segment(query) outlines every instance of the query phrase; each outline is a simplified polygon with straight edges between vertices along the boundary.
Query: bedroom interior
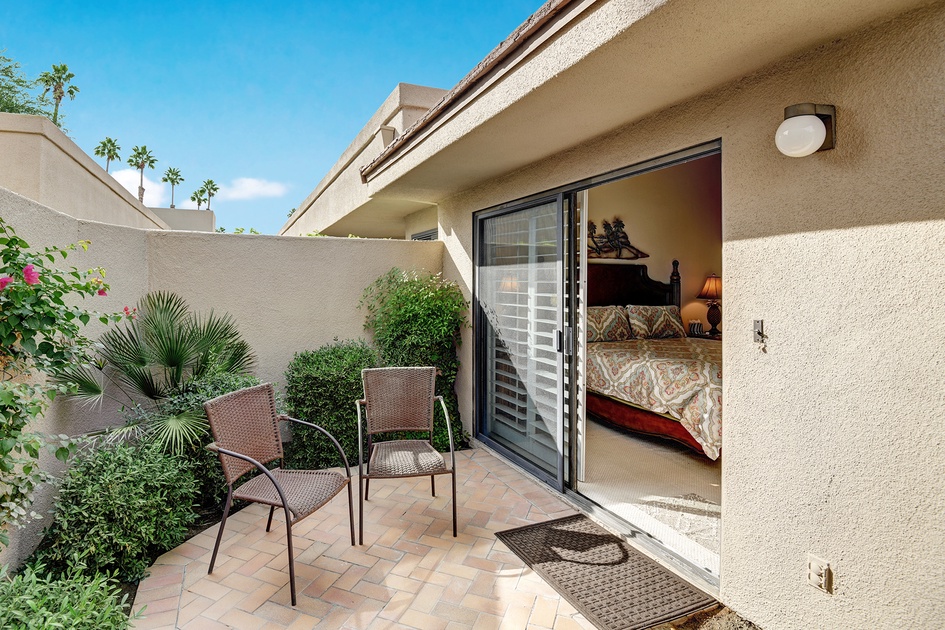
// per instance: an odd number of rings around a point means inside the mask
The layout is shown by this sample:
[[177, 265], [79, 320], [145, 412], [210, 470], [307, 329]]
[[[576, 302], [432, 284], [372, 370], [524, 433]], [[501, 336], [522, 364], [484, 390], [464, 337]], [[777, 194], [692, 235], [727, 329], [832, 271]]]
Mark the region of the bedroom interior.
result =
[[[717, 153], [591, 188], [578, 194], [577, 222], [587, 229], [580, 265], [583, 323], [579, 353], [584, 401], [578, 416], [575, 490], [659, 543], [716, 578], [719, 574], [721, 506], [721, 332], [717, 327], [721, 318], [721, 155]], [[708, 322], [716, 332], [699, 334], [683, 322]]]

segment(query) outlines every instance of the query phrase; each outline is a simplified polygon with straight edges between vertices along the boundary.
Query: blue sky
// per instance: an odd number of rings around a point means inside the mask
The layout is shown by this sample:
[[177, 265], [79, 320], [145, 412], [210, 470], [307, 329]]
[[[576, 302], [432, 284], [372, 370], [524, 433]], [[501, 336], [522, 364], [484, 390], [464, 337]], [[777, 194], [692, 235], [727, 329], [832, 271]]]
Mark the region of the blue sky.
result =
[[88, 154], [108, 135], [121, 145], [122, 165], [112, 165], [111, 172], [134, 191], [138, 174], [123, 163], [134, 145], [146, 144], [158, 160], [156, 170], [146, 172], [146, 204], [169, 205], [170, 188], [158, 182], [167, 166], [179, 167], [186, 181], [174, 193], [177, 207], [191, 206], [188, 197], [208, 177], [223, 188], [211, 203], [219, 226], [255, 228], [264, 233], [277, 233], [291, 209], [301, 203], [399, 81], [449, 89], [542, 4], [540, 0], [430, 0], [307, 2], [179, 2], [128, 3], [32, 0], [28, 2], [5, 2], [0, 12], [0, 47], [32, 78], [55, 63], [67, 63], [81, 91], [75, 101], [64, 101], [62, 109], [69, 135]]

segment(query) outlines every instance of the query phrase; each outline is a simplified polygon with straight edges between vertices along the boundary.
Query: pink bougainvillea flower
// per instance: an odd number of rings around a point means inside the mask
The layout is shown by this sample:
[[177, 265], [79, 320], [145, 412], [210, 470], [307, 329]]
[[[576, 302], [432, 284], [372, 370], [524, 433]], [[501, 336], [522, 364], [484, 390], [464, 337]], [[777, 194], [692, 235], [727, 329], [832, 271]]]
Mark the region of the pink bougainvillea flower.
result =
[[27, 284], [32, 285], [39, 283], [39, 273], [37, 272], [32, 264], [24, 266], [23, 273], [24, 280]]
[[8, 276], [2, 276], [4, 277], [0, 277], [0, 291], [1, 291], [14, 279]]
[[107, 294], [108, 293], [104, 290], [106, 289], [99, 289], [97, 292], [98, 295], [102, 296], [106, 296]]

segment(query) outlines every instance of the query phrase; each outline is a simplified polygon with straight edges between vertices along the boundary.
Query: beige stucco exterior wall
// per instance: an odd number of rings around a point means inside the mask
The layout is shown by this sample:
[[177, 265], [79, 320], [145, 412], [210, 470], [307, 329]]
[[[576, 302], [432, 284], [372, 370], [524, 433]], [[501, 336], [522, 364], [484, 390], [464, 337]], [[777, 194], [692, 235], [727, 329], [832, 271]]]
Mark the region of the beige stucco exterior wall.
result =
[[215, 215], [212, 210], [199, 210], [179, 208], [150, 208], [155, 214], [168, 224], [169, 229], [174, 230], [189, 231], [212, 232], [216, 229], [215, 219]]
[[[82, 269], [104, 266], [110, 291], [87, 305], [101, 312], [118, 312], [126, 305], [134, 305], [147, 291], [166, 290], [181, 294], [196, 311], [229, 312], [258, 357], [256, 376], [283, 388], [285, 368], [296, 352], [316, 348], [335, 339], [353, 339], [367, 336], [363, 328], [364, 315], [356, 308], [363, 289], [393, 266], [438, 272], [442, 269], [443, 245], [438, 242], [326, 238], [298, 238], [138, 229], [75, 219], [0, 187], [0, 214], [33, 248], [91, 240], [89, 251], [72, 253], [64, 264]], [[111, 405], [95, 410], [59, 399], [36, 429], [46, 433], [77, 435], [122, 421]], [[34, 550], [48, 518], [13, 533], [11, 546], [0, 555], [0, 562], [17, 563]], [[41, 493], [33, 509], [45, 515], [55, 499], [51, 487]], [[52, 457], [44, 457], [43, 466], [57, 474], [62, 468]], [[85, 331], [92, 338], [105, 329], [95, 321]]]
[[296, 352], [316, 348], [335, 339], [353, 339], [367, 337], [363, 329], [364, 315], [357, 308], [363, 289], [393, 267], [441, 271], [443, 246], [438, 242], [336, 238], [332, 237], [302, 238], [249, 235], [155, 232], [150, 234], [149, 263], [151, 289], [177, 291], [197, 310], [213, 309], [231, 314], [259, 358], [256, 374], [263, 380], [283, 385], [285, 368]]
[[431, 207], [415, 212], [405, 217], [405, 229], [404, 238], [410, 239], [412, 235], [429, 230], [434, 229], [438, 227], [438, 210], [436, 206]]
[[685, 324], [691, 319], [706, 321], [707, 304], [695, 297], [703, 287], [706, 276], [712, 272], [722, 276], [721, 199], [720, 156], [711, 156], [667, 169], [658, 170], [593, 188], [589, 190], [587, 215], [597, 226], [599, 234], [603, 233], [602, 220], [612, 221], [616, 215], [623, 220], [631, 243], [650, 256], [633, 262], [647, 265], [649, 277], [668, 283], [674, 258], [680, 261], [681, 316]]
[[[942, 177], [945, 88], [945, 4], [937, 4], [809, 52], [730, 85], [440, 203], [441, 238], [447, 245], [445, 271], [469, 290], [472, 279], [472, 212], [714, 139], [722, 138], [723, 257], [725, 280], [723, 507], [720, 599], [767, 630], [806, 628], [882, 628], [935, 627], [945, 616], [945, 460], [945, 403], [939, 389], [945, 380], [942, 291], [945, 281], [945, 181]], [[774, 149], [773, 137], [785, 106], [810, 101], [838, 106], [837, 149], [802, 159], [785, 158]], [[835, 566], [835, 592], [831, 596], [806, 585], [806, 554], [811, 551]], [[465, 334], [459, 383], [464, 418], [471, 418], [472, 333]], [[765, 351], [750, 340], [753, 319], [764, 319], [769, 340]]]
[[167, 229], [168, 225], [127, 191], [57, 127], [44, 117], [0, 113], [0, 186], [76, 218], [149, 229]]

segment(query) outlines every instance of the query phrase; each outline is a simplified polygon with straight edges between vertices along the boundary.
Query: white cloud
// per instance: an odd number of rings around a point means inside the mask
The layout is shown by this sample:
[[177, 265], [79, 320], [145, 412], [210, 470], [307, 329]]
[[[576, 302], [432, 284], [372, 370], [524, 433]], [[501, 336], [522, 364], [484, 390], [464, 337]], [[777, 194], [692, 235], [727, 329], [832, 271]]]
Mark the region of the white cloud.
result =
[[[145, 175], [143, 184], [145, 189], [144, 200], [144, 205], [150, 207], [167, 207], [170, 199], [170, 187], [158, 181], [152, 180]], [[140, 172], [135, 169], [123, 169], [110, 173], [116, 180], [137, 199], [138, 194], [138, 189], [140, 177]], [[175, 192], [175, 198], [180, 192], [179, 187]]]
[[261, 198], [283, 197], [289, 188], [283, 183], [254, 178], [243, 177], [234, 179], [230, 185], [220, 184], [220, 190], [214, 198], [222, 201], [229, 200], [247, 200]]

